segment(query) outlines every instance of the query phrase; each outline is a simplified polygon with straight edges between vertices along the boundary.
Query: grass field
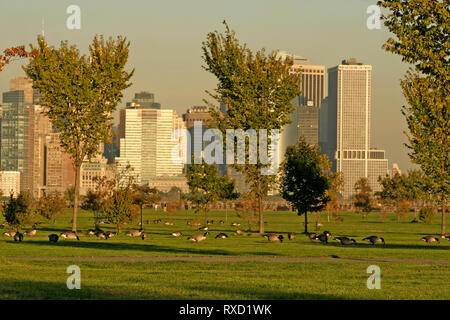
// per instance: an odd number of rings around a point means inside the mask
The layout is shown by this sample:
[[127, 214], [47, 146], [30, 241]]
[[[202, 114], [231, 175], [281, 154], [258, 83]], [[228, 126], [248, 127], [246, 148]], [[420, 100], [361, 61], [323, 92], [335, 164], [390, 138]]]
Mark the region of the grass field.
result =
[[[259, 236], [251, 236], [257, 229], [247, 230], [246, 223], [230, 213], [226, 224], [218, 225], [218, 220], [225, 220], [225, 213], [221, 211], [211, 212], [209, 218], [217, 222], [210, 226], [210, 234], [205, 241], [198, 243], [187, 241], [187, 236], [201, 232], [185, 223], [196, 215], [190, 212], [179, 212], [169, 218], [165, 213], [147, 210], [143, 220], [161, 219], [174, 222], [173, 226], [150, 223], [144, 227], [149, 236], [146, 240], [126, 236], [125, 231], [137, 227], [137, 223], [126, 226], [121, 235], [105, 241], [87, 237], [80, 240], [61, 240], [57, 243], [48, 242], [47, 234], [70, 230], [70, 212], [59, 218], [55, 224], [41, 224], [36, 236], [25, 238], [22, 243], [16, 243], [10, 238], [4, 236], [0, 237], [0, 299], [450, 299], [450, 263], [438, 263], [432, 260], [450, 260], [450, 242], [442, 239], [440, 244], [427, 244], [419, 239], [425, 235], [437, 235], [440, 230], [438, 215], [432, 224], [410, 223], [411, 216], [404, 222], [396, 222], [396, 215], [388, 215], [384, 221], [378, 213], [370, 213], [367, 222], [355, 213], [341, 213], [345, 220], [341, 223], [326, 223], [326, 217], [321, 217], [321, 231], [328, 230], [335, 236], [346, 236], [356, 239], [359, 244], [342, 247], [333, 241], [326, 245], [311, 241], [303, 234], [303, 219], [290, 212], [265, 213], [266, 231], [285, 234], [284, 243], [271, 243]], [[73, 263], [81, 268], [82, 290], [68, 290], [66, 286], [66, 268]], [[381, 290], [367, 290], [367, 267], [374, 264], [381, 268]], [[82, 211], [78, 221], [82, 233], [93, 226], [92, 213]], [[387, 244], [374, 246], [360, 241], [368, 235], [377, 235], [385, 238]], [[144, 258], [159, 257], [185, 257], [183, 261], [139, 261], [138, 257]], [[293, 262], [288, 259], [297, 257], [334, 257], [328, 261], [319, 261], [315, 259]], [[234, 221], [242, 223], [241, 229], [248, 231], [248, 235], [234, 235], [236, 228], [229, 225]], [[109, 257], [135, 257], [137, 262], [109, 261]], [[219, 231], [229, 234], [229, 239], [213, 239]], [[209, 261], [192, 261], [190, 257], [214, 257]], [[287, 240], [287, 232], [297, 232], [297, 238], [292, 241]], [[61, 258], [66, 256], [67, 261], [46, 261], [46, 257]], [[184, 235], [177, 239], [170, 234], [174, 231], [181, 231]], [[101, 229], [114, 231], [114, 226], [103, 224]], [[39, 260], [18, 260], [13, 257], [33, 257]], [[414, 262], [400, 262], [393, 259], [414, 259]], [[80, 261], [80, 257], [87, 259], [93, 257], [92, 261]], [[105, 261], [93, 261], [102, 256]], [[265, 258], [270, 261], [250, 261]], [[236, 261], [240, 258], [245, 258], [249, 261]], [[363, 259], [358, 261], [350, 261], [346, 259]], [[309, 228], [314, 232], [314, 224]]]

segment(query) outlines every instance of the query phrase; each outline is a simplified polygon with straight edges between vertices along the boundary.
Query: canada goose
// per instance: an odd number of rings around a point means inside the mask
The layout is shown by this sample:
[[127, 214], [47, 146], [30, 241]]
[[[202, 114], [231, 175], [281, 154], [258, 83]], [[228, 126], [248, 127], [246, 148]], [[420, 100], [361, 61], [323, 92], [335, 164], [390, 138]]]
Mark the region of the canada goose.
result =
[[205, 240], [207, 235], [209, 234], [209, 232], [205, 232], [202, 236], [202, 234], [197, 234], [190, 237], [187, 239], [195, 242], [199, 242]]
[[143, 232], [141, 234], [141, 239], [144, 240], [148, 237], [147, 233]]
[[175, 223], [168, 221], [163, 224], [167, 225], [172, 225]]
[[324, 232], [316, 236], [316, 239], [320, 240], [321, 242], [326, 244], [328, 243], [328, 239], [331, 237], [331, 233], [327, 232], [329, 231], [324, 231]]
[[200, 231], [206, 231], [210, 228], [207, 226], [205, 226], [198, 229]]
[[295, 233], [289, 233], [288, 235], [288, 239], [291, 240], [295, 239], [296, 235]]
[[178, 231], [177, 232], [173, 232], [170, 234], [176, 237], [178, 237], [182, 236], [182, 233]]
[[220, 219], [219, 224], [223, 225], [225, 223], [222, 219], [221, 221]]
[[113, 237], [118, 234], [115, 232], [107, 231], [103, 233], [106, 235], [108, 239]]
[[214, 224], [214, 220], [207, 220], [207, 225], [211, 225]]
[[450, 241], [450, 233], [446, 233], [442, 235], [441, 234], [441, 238], [445, 239]]
[[159, 224], [161, 221], [161, 219], [156, 219], [158, 220], [153, 220], [154, 225], [155, 224]]
[[336, 237], [332, 240], [335, 240], [341, 244], [342, 245], [347, 245], [356, 243], [357, 242], [353, 239], [350, 239], [346, 237]]
[[219, 238], [220, 239], [225, 239], [229, 237], [224, 233], [218, 233], [220, 234], [216, 235], [215, 239]]
[[235, 233], [238, 235], [243, 235], [244, 233], [244, 231], [240, 229], [237, 229]]
[[51, 234], [47, 237], [49, 237], [49, 241], [51, 242], [55, 242], [56, 243], [58, 241], [59, 237], [57, 234]]
[[103, 239], [107, 240], [109, 238], [106, 233], [102, 231], [99, 231], [94, 234], [96, 235], [98, 239]]
[[64, 232], [60, 234], [60, 237], [66, 239], [75, 239], [80, 240], [78, 236], [75, 232]]
[[105, 222], [103, 221], [100, 221], [96, 222], [96, 224], [101, 225], [101, 224], [105, 224]]
[[25, 233], [26, 236], [32, 236], [36, 235], [37, 231], [36, 229], [32, 229], [34, 230], [30, 230]]
[[10, 237], [14, 237], [16, 233], [16, 231], [8, 231], [10, 232], [5, 232], [4, 235]]
[[319, 233], [309, 233], [308, 236], [309, 239], [312, 240], [316, 240], [319, 238], [317, 238], [319, 235]]
[[241, 224], [237, 222], [234, 222], [230, 225], [235, 226], [240, 226]]
[[272, 234], [267, 234], [263, 236], [269, 241], [272, 242], [282, 242], [284, 238], [282, 235]]
[[23, 241], [23, 237], [24, 237], [22, 233], [18, 232], [16, 232], [14, 236], [14, 241], [22, 242]]
[[425, 236], [427, 237], [423, 237], [420, 239], [428, 243], [440, 242], [439, 238], [432, 236]]
[[140, 236], [142, 232], [141, 230], [131, 230], [125, 234], [128, 236], [133, 237], [135, 237]]
[[90, 235], [95, 235], [96, 234], [96, 230], [92, 229], [88, 229], [87, 231], [87, 235], [92, 236]]
[[362, 240], [365, 241], [372, 243], [372, 245], [375, 245], [377, 243], [381, 243], [385, 244], [385, 242], [384, 238], [376, 236], [369, 236], [371, 237], [367, 237]]

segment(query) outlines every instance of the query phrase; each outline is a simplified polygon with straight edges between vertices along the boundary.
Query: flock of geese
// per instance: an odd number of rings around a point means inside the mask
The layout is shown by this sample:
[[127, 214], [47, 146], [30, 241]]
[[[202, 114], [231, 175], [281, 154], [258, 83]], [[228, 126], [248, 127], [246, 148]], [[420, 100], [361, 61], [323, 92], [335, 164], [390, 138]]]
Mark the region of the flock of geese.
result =
[[[107, 240], [117, 235], [117, 232], [105, 231], [101, 230], [96, 223], [96, 228], [87, 230], [86, 234], [68, 231], [58, 234], [50, 234], [48, 237], [50, 242], [58, 242], [59, 239], [75, 240], [80, 240], [80, 237], [91, 236], [95, 236], [99, 239], [103, 240]], [[358, 242], [354, 239], [342, 236], [332, 238], [331, 232], [327, 231], [320, 233], [309, 233], [308, 238], [312, 241], [319, 241], [325, 245], [331, 239], [337, 242], [341, 245], [352, 245]], [[206, 226], [202, 226], [199, 222], [188, 221], [187, 224], [198, 228], [197, 231], [204, 231], [203, 233], [199, 233], [188, 237], [187, 240], [195, 242], [200, 242], [205, 240], [209, 234], [209, 226], [214, 224], [214, 220], [207, 220]], [[12, 238], [17, 242], [22, 242], [25, 237], [32, 237], [37, 234], [37, 230], [34, 225], [32, 230], [27, 231], [23, 234], [16, 231], [5, 232], [4, 235]], [[139, 236], [143, 241], [149, 236], [143, 229], [135, 230], [134, 229], [127, 232], [126, 235], [134, 238]], [[267, 233], [262, 236], [270, 242], [283, 242], [284, 236], [280, 234], [272, 233]], [[361, 239], [373, 245], [378, 244], [386, 244], [384, 238], [374, 235]], [[428, 244], [440, 242], [439, 238], [431, 235], [420, 238]], [[226, 239], [230, 236], [223, 232], [219, 232], [214, 239]], [[175, 237], [181, 237], [184, 235], [179, 231], [175, 231], [170, 234]], [[288, 240], [295, 240], [296, 234], [294, 233], [287, 233]], [[237, 235], [242, 235], [246, 232], [238, 228], [234, 233]], [[446, 233], [440, 237], [450, 241], [450, 233]], [[233, 227], [240, 227], [241, 223], [234, 222], [230, 224]], [[154, 224], [162, 223], [161, 219], [153, 220]], [[173, 226], [173, 222], [167, 221], [163, 224]], [[223, 225], [225, 222], [220, 219], [219, 224]]]

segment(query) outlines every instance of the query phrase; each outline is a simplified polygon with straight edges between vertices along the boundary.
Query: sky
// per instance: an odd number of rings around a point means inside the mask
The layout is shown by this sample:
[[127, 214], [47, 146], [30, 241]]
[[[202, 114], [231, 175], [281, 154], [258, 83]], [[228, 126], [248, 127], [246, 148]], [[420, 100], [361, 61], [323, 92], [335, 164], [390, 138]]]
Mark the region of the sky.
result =
[[[401, 57], [386, 52], [380, 48], [391, 35], [386, 28], [368, 30], [366, 22], [370, 15], [367, 11], [368, 6], [376, 4], [376, 0], [130, 0], [69, 0], [16, 0], [0, 2], [0, 51], [8, 47], [36, 43], [36, 36], [41, 33], [43, 16], [46, 40], [52, 45], [58, 45], [63, 39], [78, 46], [81, 52], [87, 52], [88, 46], [97, 33], [106, 37], [123, 35], [131, 42], [128, 69], [135, 69], [131, 87], [124, 91], [124, 97], [118, 109], [124, 108], [126, 102], [131, 100], [135, 92], [149, 91], [155, 94], [155, 99], [165, 108], [175, 109], [180, 115], [193, 105], [204, 105], [203, 99], [208, 98], [204, 91], [213, 89], [216, 84], [215, 78], [203, 69], [201, 46], [208, 32], [225, 30], [221, 22], [225, 20], [236, 32], [237, 38], [252, 49], [281, 50], [308, 58], [311, 64], [322, 65], [328, 68], [338, 65], [343, 59], [355, 58], [359, 61], [373, 66], [372, 77], [372, 146], [385, 151], [390, 165], [398, 163], [402, 171], [417, 167], [409, 161], [405, 132], [408, 128], [400, 109], [405, 103], [400, 86], [400, 80], [410, 66], [401, 61]], [[21, 67], [24, 62], [15, 61], [0, 72], [0, 92], [9, 91], [9, 80], [18, 75], [25, 75]], [[65, 26], [70, 14], [65, 11], [71, 4], [81, 7], [81, 29], [70, 30]]]

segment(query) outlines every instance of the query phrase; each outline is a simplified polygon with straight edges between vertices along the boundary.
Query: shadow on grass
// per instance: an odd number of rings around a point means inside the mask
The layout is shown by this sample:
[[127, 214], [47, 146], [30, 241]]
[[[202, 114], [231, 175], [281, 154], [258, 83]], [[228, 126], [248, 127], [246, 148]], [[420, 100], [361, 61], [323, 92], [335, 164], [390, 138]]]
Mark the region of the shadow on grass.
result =
[[[342, 297], [325, 294], [315, 294], [296, 292], [286, 292], [282, 290], [270, 289], [254, 288], [244, 285], [235, 287], [223, 285], [222, 286], [212, 285], [192, 285], [186, 284], [179, 287], [180, 293], [171, 294], [159, 292], [151, 292], [138, 288], [134, 292], [127, 288], [127, 283], [116, 283], [106, 284], [101, 287], [87, 285], [83, 282], [80, 289], [68, 289], [64, 280], [60, 282], [53, 282], [34, 280], [2, 279], [0, 283], [0, 300], [14, 300], [18, 299], [23, 300], [60, 300], [64, 299], [75, 300], [81, 299], [86, 300], [119, 299], [125, 300], [130, 299], [136, 300], [141, 299], [168, 300], [181, 299], [211, 299], [210, 296], [218, 296], [217, 299], [229, 299], [229, 295], [237, 296], [240, 299], [276, 299], [280, 300], [299, 299], [317, 300], [330, 299], [343, 299]], [[163, 292], [165, 288], [161, 288]]]
[[[162, 246], [153, 244], [141, 243], [143, 244], [110, 242], [106, 241], [102, 242], [89, 242], [83, 241], [70, 240], [66, 241], [60, 241], [56, 243], [45, 241], [26, 241], [19, 243], [21, 244], [50, 247], [79, 248], [92, 249], [109, 250], [138, 251], [168, 253], [179, 253], [199, 255], [207, 255], [234, 256], [251, 255], [272, 256], [276, 255], [280, 257], [280, 253], [266, 252], [237, 252], [237, 253], [225, 250], [215, 249], [185, 248], [187, 247], [178, 248], [167, 246]], [[14, 243], [14, 241], [6, 241], [9, 243]]]
[[[341, 245], [338, 243], [329, 243], [324, 246], [343, 247], [349, 248], [353, 247], [355, 248], [374, 249], [378, 250], [381, 249], [397, 249], [404, 250], [402, 249], [425, 250], [450, 250], [450, 246], [446, 245], [435, 244], [427, 245], [422, 244], [422, 245], [416, 244], [418, 245], [410, 244], [388, 244], [384, 245], [380, 244], [375, 245], [360, 243], [348, 245]], [[321, 243], [317, 245], [322, 245]]]

